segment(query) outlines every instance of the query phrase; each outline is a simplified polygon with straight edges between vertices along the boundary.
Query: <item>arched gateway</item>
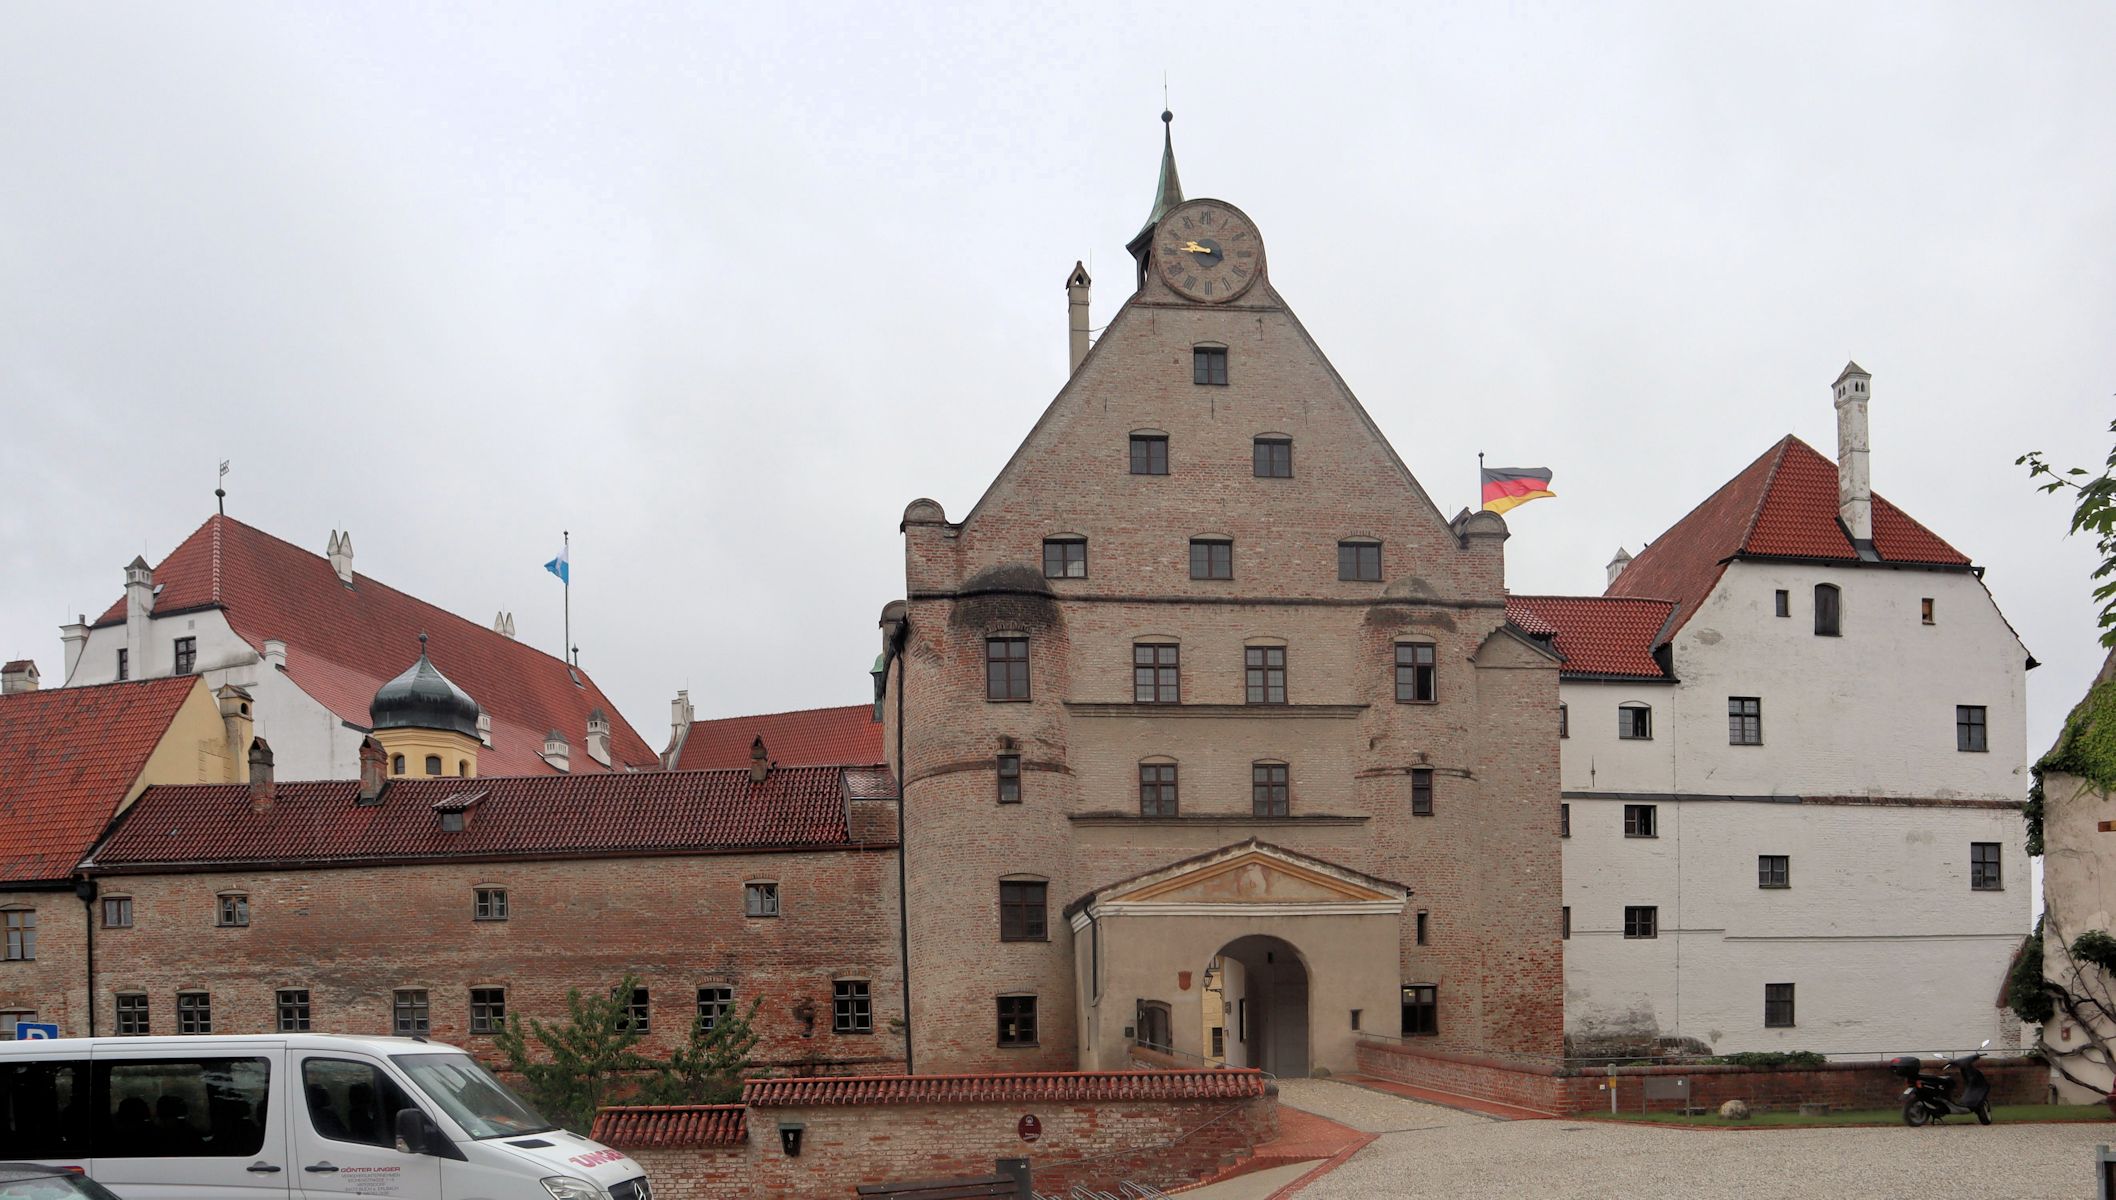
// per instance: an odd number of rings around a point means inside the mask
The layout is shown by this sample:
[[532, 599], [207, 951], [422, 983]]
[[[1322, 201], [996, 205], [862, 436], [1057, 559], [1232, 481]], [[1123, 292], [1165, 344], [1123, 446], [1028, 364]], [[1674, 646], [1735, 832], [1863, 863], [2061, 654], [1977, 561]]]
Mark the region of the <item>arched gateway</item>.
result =
[[1151, 1045], [1189, 1064], [1215, 1060], [1265, 1069], [1282, 1077], [1308, 1074], [1312, 1068], [1351, 1069], [1357, 1033], [1352, 1013], [1391, 1014], [1395, 1000], [1405, 886], [1266, 843], [1249, 840], [1098, 889], [1067, 907], [1075, 954], [1082, 1069], [1121, 1069], [1129, 1063], [1132, 1045]]

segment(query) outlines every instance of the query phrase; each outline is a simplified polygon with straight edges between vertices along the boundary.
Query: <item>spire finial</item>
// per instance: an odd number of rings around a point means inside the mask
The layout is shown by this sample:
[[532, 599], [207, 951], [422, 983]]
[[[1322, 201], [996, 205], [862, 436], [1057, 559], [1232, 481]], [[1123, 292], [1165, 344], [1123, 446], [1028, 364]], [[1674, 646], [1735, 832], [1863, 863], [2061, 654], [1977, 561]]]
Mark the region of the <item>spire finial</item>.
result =
[[421, 648], [420, 653], [423, 658], [427, 653], [428, 634], [422, 631], [418, 636], [419, 643]]
[[1185, 201], [1174, 158], [1172, 143], [1172, 111], [1164, 107], [1161, 117], [1164, 123], [1164, 149], [1159, 172], [1153, 206], [1145, 223], [1127, 247], [1139, 263], [1140, 278], [1143, 284], [1146, 261], [1153, 229], [1167, 212]]

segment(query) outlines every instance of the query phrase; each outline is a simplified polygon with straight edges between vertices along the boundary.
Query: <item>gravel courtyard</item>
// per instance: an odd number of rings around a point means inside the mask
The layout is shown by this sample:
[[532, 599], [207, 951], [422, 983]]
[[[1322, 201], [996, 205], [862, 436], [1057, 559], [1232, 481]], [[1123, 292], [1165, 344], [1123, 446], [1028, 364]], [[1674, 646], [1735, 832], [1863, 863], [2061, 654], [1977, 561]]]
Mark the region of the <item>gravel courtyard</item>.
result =
[[1440, 1200], [1516, 1200], [1523, 1197], [1607, 1198], [1611, 1200], [1784, 1200], [1788, 1197], [1928, 1200], [1942, 1195], [1980, 1200], [2055, 1200], [2094, 1196], [2093, 1163], [2096, 1144], [2116, 1144], [2116, 1126], [2100, 1124], [1995, 1125], [1987, 1128], [1951, 1120], [1941, 1127], [1731, 1131], [1660, 1129], [1568, 1120], [1500, 1121], [1320, 1080], [1286, 1080], [1280, 1083], [1281, 1102], [1381, 1136], [1337, 1169], [1301, 1190], [1298, 1200], [1377, 1200], [1395, 1197]]

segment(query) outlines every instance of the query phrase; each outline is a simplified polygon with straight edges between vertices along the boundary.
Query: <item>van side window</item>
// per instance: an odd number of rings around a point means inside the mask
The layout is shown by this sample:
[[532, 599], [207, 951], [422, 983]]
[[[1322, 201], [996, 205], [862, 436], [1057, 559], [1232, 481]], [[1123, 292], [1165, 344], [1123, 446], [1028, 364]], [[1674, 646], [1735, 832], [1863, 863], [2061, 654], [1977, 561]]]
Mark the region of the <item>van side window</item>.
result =
[[94, 1154], [97, 1158], [174, 1157], [255, 1157], [263, 1145], [270, 1102], [270, 1062], [263, 1057], [198, 1059], [104, 1060], [93, 1063], [99, 1099]]
[[88, 1158], [85, 1133], [82, 1126], [88, 1091], [85, 1061], [36, 1061], [0, 1064], [0, 1160]]
[[319, 1136], [331, 1140], [394, 1148], [396, 1115], [401, 1109], [417, 1107], [378, 1066], [361, 1061], [311, 1057], [302, 1063], [302, 1080], [312, 1125]]

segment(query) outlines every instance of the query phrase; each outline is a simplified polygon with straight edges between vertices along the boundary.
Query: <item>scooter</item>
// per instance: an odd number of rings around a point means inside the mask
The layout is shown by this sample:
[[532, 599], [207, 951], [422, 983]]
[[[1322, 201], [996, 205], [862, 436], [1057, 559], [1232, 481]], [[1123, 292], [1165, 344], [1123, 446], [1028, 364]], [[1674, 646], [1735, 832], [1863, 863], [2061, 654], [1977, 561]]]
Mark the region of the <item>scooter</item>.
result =
[[[1986, 1077], [1975, 1065], [1991, 1042], [1987, 1038], [1977, 1052], [1944, 1061], [1936, 1074], [1922, 1074], [1921, 1060], [1912, 1055], [1891, 1059], [1891, 1071], [1910, 1083], [1904, 1092], [1903, 1119], [1908, 1126], [1921, 1127], [1951, 1115], [1975, 1115], [1982, 1125], [1993, 1123], [1989, 1102], [1990, 1085]], [[1964, 1089], [1958, 1099], [1954, 1094], [1958, 1079]], [[1950, 1067], [1956, 1071], [1955, 1077], [1945, 1074]]]

